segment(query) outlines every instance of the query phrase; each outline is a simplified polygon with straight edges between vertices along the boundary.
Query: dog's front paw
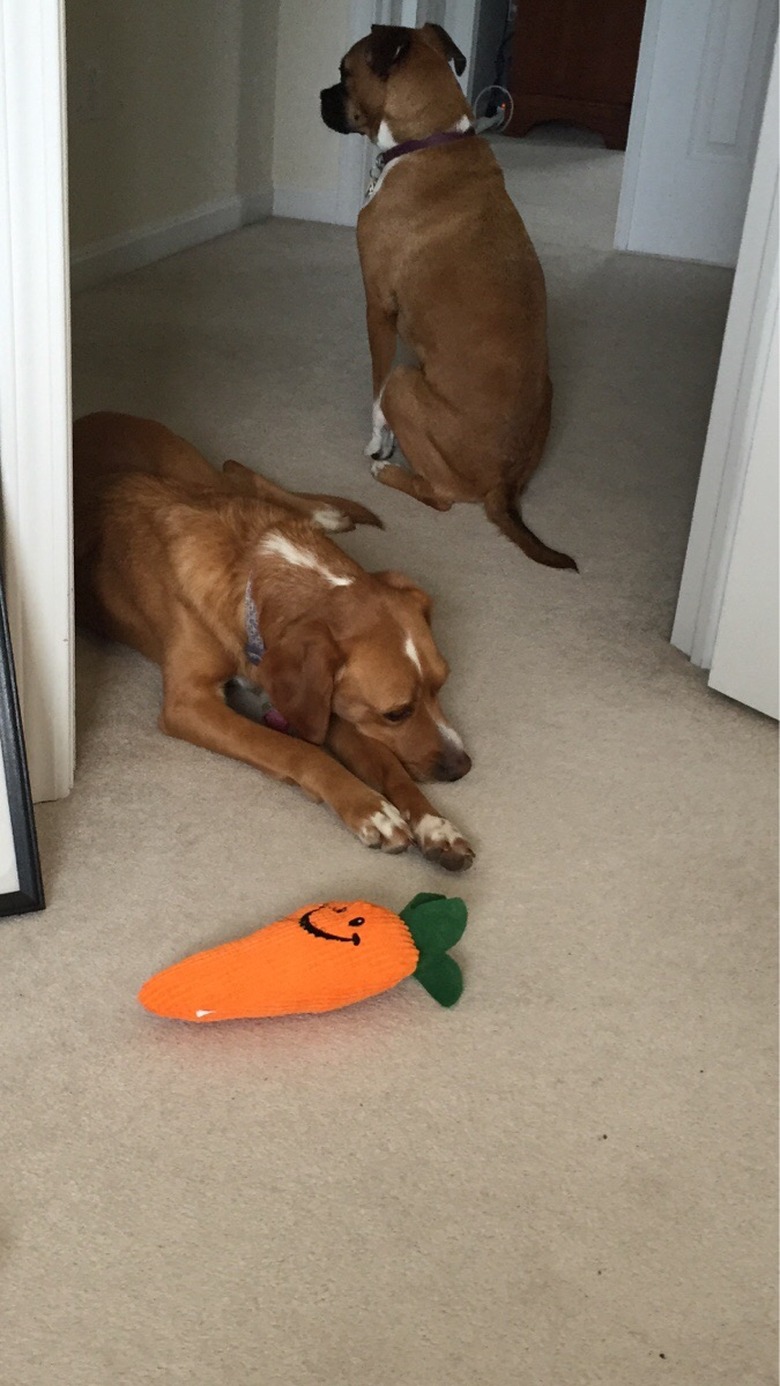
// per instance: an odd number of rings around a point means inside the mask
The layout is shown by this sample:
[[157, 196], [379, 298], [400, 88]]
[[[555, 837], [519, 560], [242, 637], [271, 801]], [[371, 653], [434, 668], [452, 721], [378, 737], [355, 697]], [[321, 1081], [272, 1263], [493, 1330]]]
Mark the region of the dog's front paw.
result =
[[451, 871], [460, 871], [469, 869], [474, 859], [474, 852], [467, 840], [462, 836], [452, 823], [442, 817], [426, 814], [417, 823], [414, 828], [415, 839], [420, 850], [427, 859], [440, 865], [445, 869]]
[[359, 838], [365, 845], [391, 854], [406, 851], [413, 839], [409, 826], [397, 809], [387, 801], [376, 796], [373, 807], [355, 823], [354, 830]]
[[371, 437], [365, 449], [365, 455], [377, 462], [383, 462], [391, 458], [395, 450], [396, 442], [395, 436], [386, 424], [373, 430]]
[[381, 406], [381, 396], [374, 400], [372, 411], [372, 432], [371, 437], [364, 451], [367, 456], [379, 462], [388, 460], [393, 454], [396, 443], [395, 437], [387, 422]]

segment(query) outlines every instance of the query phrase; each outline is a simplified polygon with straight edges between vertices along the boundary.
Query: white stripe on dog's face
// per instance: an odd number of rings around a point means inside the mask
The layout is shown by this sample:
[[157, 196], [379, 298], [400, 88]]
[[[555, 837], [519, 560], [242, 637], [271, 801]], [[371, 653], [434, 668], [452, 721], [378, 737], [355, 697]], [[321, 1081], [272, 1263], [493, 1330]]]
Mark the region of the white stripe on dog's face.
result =
[[315, 572], [332, 586], [350, 586], [353, 581], [353, 577], [332, 573], [313, 552], [299, 546], [282, 534], [275, 533], [267, 536], [261, 541], [260, 549], [262, 553], [275, 555], [292, 565], [306, 568]]
[[437, 723], [437, 728], [443, 740], [447, 742], [459, 751], [463, 751], [464, 748], [462, 740], [458, 733], [449, 724], [441, 723]]
[[404, 652], [416, 669], [419, 674], [422, 675], [422, 667], [419, 655], [417, 649], [411, 636], [407, 634], [404, 644]]

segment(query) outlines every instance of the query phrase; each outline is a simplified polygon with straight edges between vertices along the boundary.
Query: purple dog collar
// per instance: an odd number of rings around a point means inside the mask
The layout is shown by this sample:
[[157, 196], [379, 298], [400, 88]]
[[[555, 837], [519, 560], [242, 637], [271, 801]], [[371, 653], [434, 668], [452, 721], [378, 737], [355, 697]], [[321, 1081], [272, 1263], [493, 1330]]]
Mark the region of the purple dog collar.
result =
[[452, 143], [476, 135], [473, 126], [463, 131], [454, 131], [438, 132], [421, 139], [413, 139], [402, 142], [381, 153], [377, 162], [382, 170], [388, 166], [392, 161], [404, 155], [424, 149]]
[[[267, 649], [260, 633], [257, 607], [252, 592], [252, 581], [250, 576], [245, 589], [245, 625], [246, 635], [245, 654], [248, 661], [255, 666], [260, 664]], [[290, 725], [281, 713], [271, 705], [267, 695], [262, 695], [269, 704], [262, 714], [262, 721], [271, 730], [293, 735]]]

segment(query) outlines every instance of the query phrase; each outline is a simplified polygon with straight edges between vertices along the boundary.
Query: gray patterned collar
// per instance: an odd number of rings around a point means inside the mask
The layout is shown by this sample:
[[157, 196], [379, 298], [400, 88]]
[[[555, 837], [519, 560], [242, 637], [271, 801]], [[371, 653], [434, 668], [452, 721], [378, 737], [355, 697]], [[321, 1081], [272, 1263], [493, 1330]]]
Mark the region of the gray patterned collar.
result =
[[245, 652], [246, 657], [251, 664], [258, 665], [261, 661], [266, 650], [259, 628], [259, 620], [257, 607], [252, 592], [252, 580], [251, 575], [246, 584], [244, 603], [245, 617], [245, 631], [246, 635]]

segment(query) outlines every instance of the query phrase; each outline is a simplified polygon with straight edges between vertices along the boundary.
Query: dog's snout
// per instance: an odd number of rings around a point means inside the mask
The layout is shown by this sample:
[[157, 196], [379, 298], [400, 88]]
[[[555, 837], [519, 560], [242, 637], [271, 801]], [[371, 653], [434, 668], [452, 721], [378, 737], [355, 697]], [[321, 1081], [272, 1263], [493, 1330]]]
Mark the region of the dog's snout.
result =
[[351, 127], [346, 117], [344, 97], [344, 91], [341, 84], [320, 91], [321, 117], [326, 126], [338, 133], [351, 133]]
[[442, 781], [456, 781], [465, 776], [471, 768], [472, 762], [468, 754], [463, 749], [447, 748], [439, 757], [434, 770], [435, 778]]

